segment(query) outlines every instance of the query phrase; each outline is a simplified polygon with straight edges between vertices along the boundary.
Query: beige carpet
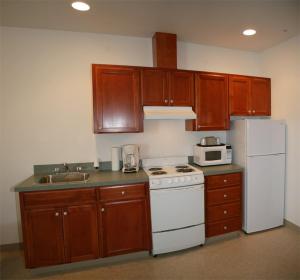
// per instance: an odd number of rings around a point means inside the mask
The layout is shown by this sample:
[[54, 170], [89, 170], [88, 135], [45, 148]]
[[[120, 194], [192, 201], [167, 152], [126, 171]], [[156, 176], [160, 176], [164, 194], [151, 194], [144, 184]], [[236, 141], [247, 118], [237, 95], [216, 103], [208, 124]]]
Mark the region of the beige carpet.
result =
[[223, 240], [210, 240], [205, 246], [159, 256], [154, 258], [145, 253], [134, 254], [121, 257], [117, 257], [75, 264], [58, 266], [50, 268], [30, 270], [24, 269], [22, 251], [17, 249], [6, 249], [1, 252], [1, 279], [60, 279], [64, 280], [89, 279], [192, 279], [300, 279], [300, 231], [294, 228], [287, 226], [259, 233], [248, 235], [242, 233]]

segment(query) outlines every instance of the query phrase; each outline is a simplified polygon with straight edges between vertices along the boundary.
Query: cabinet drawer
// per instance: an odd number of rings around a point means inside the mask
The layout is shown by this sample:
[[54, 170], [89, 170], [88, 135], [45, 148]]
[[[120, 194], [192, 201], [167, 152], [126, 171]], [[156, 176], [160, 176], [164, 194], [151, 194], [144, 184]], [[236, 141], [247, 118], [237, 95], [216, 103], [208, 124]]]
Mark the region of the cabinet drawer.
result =
[[242, 178], [241, 174], [243, 173], [230, 173], [232, 174], [217, 175], [207, 176], [206, 179], [205, 184], [206, 182], [206, 188], [209, 189], [217, 188], [235, 185], [240, 185], [242, 182]]
[[210, 237], [213, 236], [230, 232], [235, 231], [241, 230], [241, 217], [235, 217], [237, 218], [229, 219], [227, 220], [214, 223], [208, 223], [206, 226], [206, 237]]
[[56, 206], [68, 206], [73, 204], [84, 203], [92, 203], [96, 201], [96, 195], [94, 187], [89, 189], [83, 189], [61, 190], [45, 191], [33, 192], [29, 192], [23, 193], [23, 202], [25, 208], [34, 208], [42, 206], [49, 206], [47, 205]]
[[225, 204], [217, 206], [213, 206], [207, 207], [207, 221], [208, 223], [216, 221], [230, 218], [238, 216], [242, 215], [241, 214], [241, 204], [239, 203], [233, 203], [229, 204]]
[[239, 186], [237, 187], [231, 187], [219, 189], [212, 190], [208, 190], [206, 193], [206, 205], [208, 206], [237, 201], [240, 201], [241, 199], [241, 187]]
[[101, 201], [120, 200], [132, 199], [137, 198], [141, 198], [146, 196], [144, 184], [137, 184], [135, 185], [119, 186], [103, 187], [99, 188], [99, 198]]

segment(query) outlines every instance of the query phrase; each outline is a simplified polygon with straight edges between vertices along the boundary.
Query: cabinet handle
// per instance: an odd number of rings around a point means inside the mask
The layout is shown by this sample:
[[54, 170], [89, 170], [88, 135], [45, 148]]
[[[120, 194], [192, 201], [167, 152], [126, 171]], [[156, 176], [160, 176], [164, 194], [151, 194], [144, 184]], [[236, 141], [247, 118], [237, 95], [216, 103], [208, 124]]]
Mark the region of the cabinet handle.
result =
[[65, 216], [68, 214], [65, 210], [63, 213], [64, 217]]
[[227, 230], [227, 226], [222, 227], [225, 229], [223, 230]]
[[248, 110], [248, 113], [251, 114], [251, 110]]
[[224, 183], [227, 183], [227, 179], [224, 179]]
[[229, 195], [225, 194], [223, 196], [224, 198], [228, 198], [226, 197]]
[[168, 100], [166, 99], [163, 101], [166, 103], [168, 103]]
[[174, 102], [171, 98], [170, 103], [174, 103]]
[[198, 128], [202, 127], [200, 126], [202, 125], [198, 125]]
[[101, 208], [101, 212], [104, 212], [106, 210], [103, 208]]
[[55, 212], [55, 216], [59, 216], [59, 212]]
[[122, 191], [121, 194], [124, 195], [125, 195], [125, 191]]
[[252, 111], [253, 115], [256, 111], [254, 110]]
[[224, 212], [225, 216], [227, 214], [227, 210], [224, 210], [223, 214]]

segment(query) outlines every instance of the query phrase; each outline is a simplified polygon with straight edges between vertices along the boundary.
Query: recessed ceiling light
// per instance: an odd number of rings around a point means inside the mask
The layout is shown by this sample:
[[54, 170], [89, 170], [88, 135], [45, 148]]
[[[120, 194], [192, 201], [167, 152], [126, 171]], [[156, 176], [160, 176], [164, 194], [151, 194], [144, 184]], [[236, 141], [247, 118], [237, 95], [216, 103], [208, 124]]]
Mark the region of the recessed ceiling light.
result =
[[242, 34], [246, 36], [251, 36], [256, 34], [256, 30], [252, 29], [247, 29], [243, 31]]
[[70, 5], [75, 9], [81, 11], [87, 11], [91, 8], [90, 7], [87, 3], [78, 1], [74, 2]]

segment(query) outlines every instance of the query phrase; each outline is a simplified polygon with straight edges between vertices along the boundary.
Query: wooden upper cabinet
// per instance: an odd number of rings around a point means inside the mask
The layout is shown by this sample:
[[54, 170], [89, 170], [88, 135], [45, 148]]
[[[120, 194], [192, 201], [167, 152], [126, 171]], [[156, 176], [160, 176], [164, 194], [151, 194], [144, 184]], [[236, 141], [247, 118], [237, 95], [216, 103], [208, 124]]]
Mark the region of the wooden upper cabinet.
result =
[[142, 102], [144, 106], [193, 106], [194, 100], [194, 72], [176, 70], [150, 69], [142, 69], [141, 74]]
[[195, 109], [197, 116], [196, 121], [192, 120], [186, 120], [186, 130], [224, 130], [229, 129], [228, 99], [228, 79], [227, 75], [218, 74], [210, 73], [196, 73], [195, 78]]
[[169, 104], [169, 94], [167, 86], [167, 72], [163, 70], [155, 69], [143, 69], [141, 72], [141, 83], [142, 97], [142, 101], [143, 105], [148, 106], [161, 106]]
[[250, 102], [250, 106], [252, 111], [252, 115], [271, 115], [271, 96], [270, 79], [266, 78], [251, 78], [251, 89]]
[[65, 254], [66, 262], [74, 262], [84, 260], [97, 258], [99, 255], [99, 249], [97, 221], [97, 209], [96, 204], [91, 204], [89, 205], [80, 205], [70, 206], [64, 209], [63, 210], [64, 235], [65, 247]]
[[193, 106], [194, 96], [194, 73], [192, 72], [180, 71], [173, 71], [169, 73], [169, 85], [170, 101], [170, 105], [177, 106]]
[[250, 85], [250, 79], [246, 77], [238, 76], [229, 76], [229, 96], [230, 100], [229, 105], [230, 115], [246, 115], [251, 114], [251, 112], [249, 108], [250, 102], [250, 94], [251, 90]]
[[140, 99], [140, 71], [134, 67], [111, 66], [103, 65], [93, 65], [92, 71], [93, 77], [93, 96], [94, 118], [94, 133], [101, 133], [126, 132], [139, 132], [143, 131], [143, 117]]
[[255, 77], [241, 76], [229, 75], [229, 84], [230, 106], [230, 115], [241, 116], [267, 116], [271, 115], [271, 97], [270, 78], [261, 78]]

